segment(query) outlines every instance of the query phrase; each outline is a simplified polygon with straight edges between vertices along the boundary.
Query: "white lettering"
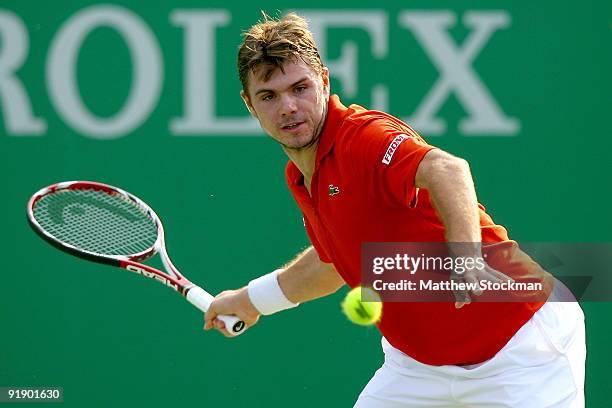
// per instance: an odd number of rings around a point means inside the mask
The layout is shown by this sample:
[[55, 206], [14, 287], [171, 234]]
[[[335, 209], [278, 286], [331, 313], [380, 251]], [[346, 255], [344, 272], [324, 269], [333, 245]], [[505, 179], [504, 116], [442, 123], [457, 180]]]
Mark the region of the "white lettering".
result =
[[[89, 7], [72, 16], [60, 29], [50, 48], [47, 72], [47, 83], [52, 101], [61, 117], [70, 125], [81, 133], [95, 138], [110, 139], [122, 136], [132, 131], [146, 120], [157, 103], [159, 97], [163, 75], [163, 61], [155, 37], [146, 24], [136, 15], [127, 9], [116, 6], [101, 5]], [[77, 83], [76, 66], [78, 53], [88, 33], [101, 26], [113, 27], [125, 40], [131, 54], [133, 67], [133, 80], [130, 92], [126, 102], [121, 111], [110, 118], [101, 119], [91, 114], [82, 101]]]
[[127, 270], [138, 274], [148, 278], [151, 278], [160, 282], [167, 286], [172, 288], [177, 291], [179, 291], [178, 285], [163, 276], [151, 271], [148, 271], [140, 267], [133, 265], [128, 264], [125, 268]]
[[404, 140], [408, 139], [408, 136], [403, 134], [399, 134], [401, 135], [396, 136], [390, 144], [387, 149], [383, 157], [382, 162], [383, 164], [388, 165], [389, 165], [393, 156], [395, 152], [399, 146]]
[[[229, 135], [261, 135], [262, 132], [257, 121], [249, 116], [238, 118], [220, 118], [216, 116], [215, 107], [216, 86], [217, 82], [215, 64], [215, 52], [217, 48], [215, 31], [217, 27], [225, 25], [231, 20], [228, 12], [224, 10], [201, 11], [183, 10], [177, 10], [172, 13], [170, 18], [173, 23], [185, 29], [184, 86], [184, 94], [185, 116], [173, 119], [169, 128], [176, 135], [216, 134]], [[233, 70], [230, 75], [236, 75]], [[235, 91], [237, 98], [239, 90]]]
[[43, 134], [47, 128], [46, 123], [43, 119], [34, 117], [29, 97], [24, 86], [16, 77], [15, 73], [23, 64], [28, 54], [29, 48], [29, 42], [28, 35], [23, 23], [18, 16], [8, 10], [0, 10], [0, 52], [0, 98], [2, 102], [4, 122], [7, 129], [7, 133], [15, 135], [26, 135], [30, 136]]
[[[111, 139], [121, 137], [135, 130], [147, 120], [158, 103], [164, 79], [164, 61], [156, 37], [141, 17], [124, 7], [102, 4], [85, 7], [65, 21], [51, 41], [44, 70], [49, 97], [60, 118], [70, 127], [86, 136], [101, 139]], [[449, 10], [413, 11], [406, 10], [398, 14], [399, 25], [411, 31], [438, 72], [439, 77], [413, 111], [411, 123], [422, 132], [431, 135], [443, 134], [448, 126], [444, 119], [438, 116], [443, 105], [453, 93], [467, 114], [459, 123], [459, 131], [465, 135], [516, 135], [520, 130], [520, 121], [505, 114], [494, 96], [472, 65], [496, 31], [509, 27], [511, 22], [510, 14], [504, 10], [488, 11], [467, 11], [462, 18], [462, 24], [470, 30], [462, 44], [456, 43], [449, 31], [456, 25], [457, 15]], [[237, 83], [234, 69], [217, 72], [217, 54], [227, 48], [217, 40], [221, 28], [230, 25], [231, 14], [229, 9], [176, 9], [169, 14], [170, 23], [183, 31], [183, 112], [168, 124], [171, 135], [261, 135], [262, 131], [256, 120], [248, 116], [220, 116], [217, 98], [218, 92], [227, 92], [230, 79]], [[366, 56], [382, 62], [389, 57], [389, 13], [383, 9], [367, 10], [354, 9], [348, 10], [311, 9], [298, 11], [310, 20], [310, 26], [318, 41], [319, 51], [346, 99], [352, 99], [363, 94], [359, 88], [363, 73], [358, 62]], [[109, 27], [117, 32], [126, 44], [130, 54], [133, 81], [125, 101], [112, 117], [101, 117], [90, 111], [84, 103], [77, 79], [77, 59], [89, 35], [99, 27]], [[43, 135], [47, 130], [46, 120], [35, 116], [28, 91], [33, 86], [17, 75], [29, 55], [29, 38], [24, 23], [12, 11], [0, 10], [0, 100], [7, 135]], [[367, 106], [388, 111], [389, 91], [399, 77], [377, 79], [369, 83], [372, 101]], [[336, 29], [360, 30], [368, 41], [329, 37], [336, 36]], [[390, 161], [398, 145], [393, 145], [383, 160]], [[113, 101], [115, 89], [109, 89], [109, 99]], [[171, 47], [176, 45], [163, 38], [164, 45]], [[99, 58], [113, 58], [106, 53]]]
[[402, 12], [399, 17], [399, 22], [411, 30], [438, 70], [441, 76], [419, 106], [410, 121], [413, 126], [423, 133], [442, 134], [446, 129], [446, 121], [434, 117], [453, 90], [469, 116], [460, 122], [459, 127], [462, 133], [469, 135], [490, 134], [514, 135], [518, 132], [520, 125], [516, 119], [506, 117], [489, 91], [470, 65], [496, 30], [510, 26], [510, 17], [506, 11], [477, 12], [467, 12], [463, 19], [464, 25], [473, 29], [461, 48], [457, 48], [447, 30], [455, 25], [455, 15], [449, 11], [423, 11], [421, 12]]
[[[361, 28], [367, 32], [371, 39], [371, 52], [376, 59], [384, 59], [388, 52], [388, 14], [381, 10], [299, 10], [297, 11], [309, 20], [311, 29], [316, 39], [320, 55], [330, 70], [330, 75], [338, 79], [342, 87], [343, 95], [347, 98], [353, 98], [357, 96], [359, 75], [357, 58], [358, 44], [354, 41], [346, 41], [342, 44], [339, 58], [334, 60], [329, 59], [328, 50], [327, 29], [331, 27], [336, 28]], [[387, 110], [387, 87], [379, 83], [373, 90], [372, 97], [375, 109]]]
[[386, 282], [382, 280], [373, 280], [373, 289], [376, 291], [412, 291], [416, 290], [416, 283], [412, 281], [406, 280], [401, 280], [397, 282]]

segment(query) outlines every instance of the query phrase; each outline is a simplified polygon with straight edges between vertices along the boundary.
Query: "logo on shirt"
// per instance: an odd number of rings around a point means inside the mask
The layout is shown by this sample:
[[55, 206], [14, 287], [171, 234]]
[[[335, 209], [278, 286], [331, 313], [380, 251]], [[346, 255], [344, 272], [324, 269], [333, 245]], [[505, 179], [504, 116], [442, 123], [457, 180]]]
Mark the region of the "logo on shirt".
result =
[[340, 191], [339, 187], [335, 186], [332, 183], [331, 185], [330, 183], [328, 192], [330, 197], [332, 197], [340, 193]]
[[389, 145], [382, 160], [382, 164], [389, 165], [394, 154], [397, 149], [401, 143], [405, 140], [409, 138], [410, 137], [404, 134], [399, 134], [401, 135], [397, 135]]

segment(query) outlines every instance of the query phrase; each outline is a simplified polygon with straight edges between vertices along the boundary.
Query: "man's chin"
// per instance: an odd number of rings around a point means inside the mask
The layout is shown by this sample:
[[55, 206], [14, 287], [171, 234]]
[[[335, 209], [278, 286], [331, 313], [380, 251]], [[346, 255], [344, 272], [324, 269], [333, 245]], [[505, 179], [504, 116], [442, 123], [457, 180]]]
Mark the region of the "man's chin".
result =
[[288, 150], [297, 151], [310, 147], [315, 144], [316, 140], [311, 137], [306, 140], [295, 140], [291, 142], [293, 143], [288, 143], [286, 144], [281, 142], [280, 144], [282, 145], [284, 149]]
[[291, 142], [286, 144], [285, 143], [279, 142], [283, 147], [284, 149], [294, 151], [298, 151], [306, 149], [311, 147], [317, 143], [319, 138], [318, 136], [316, 137], [311, 135], [308, 137], [297, 137], [289, 141]]

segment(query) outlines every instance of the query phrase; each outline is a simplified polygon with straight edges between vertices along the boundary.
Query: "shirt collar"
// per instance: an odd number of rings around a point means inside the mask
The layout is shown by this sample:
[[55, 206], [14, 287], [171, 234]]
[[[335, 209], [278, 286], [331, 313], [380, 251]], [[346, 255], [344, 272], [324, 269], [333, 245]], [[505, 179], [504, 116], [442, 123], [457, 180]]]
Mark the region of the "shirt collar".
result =
[[317, 166], [323, 158], [331, 151], [334, 145], [337, 131], [341, 127], [344, 118], [348, 110], [340, 101], [338, 95], [331, 95], [329, 99], [327, 117], [319, 139], [319, 144], [317, 148], [316, 159]]

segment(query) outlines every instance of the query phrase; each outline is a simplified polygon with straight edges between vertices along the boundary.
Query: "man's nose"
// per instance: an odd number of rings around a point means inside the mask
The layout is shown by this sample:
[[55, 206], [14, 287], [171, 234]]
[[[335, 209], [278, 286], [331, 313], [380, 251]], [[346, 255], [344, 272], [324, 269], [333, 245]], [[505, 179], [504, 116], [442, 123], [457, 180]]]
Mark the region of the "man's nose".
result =
[[281, 98], [281, 111], [282, 115], [289, 115], [293, 114], [297, 112], [297, 104], [295, 98], [291, 95], [282, 95]]

